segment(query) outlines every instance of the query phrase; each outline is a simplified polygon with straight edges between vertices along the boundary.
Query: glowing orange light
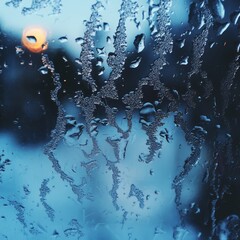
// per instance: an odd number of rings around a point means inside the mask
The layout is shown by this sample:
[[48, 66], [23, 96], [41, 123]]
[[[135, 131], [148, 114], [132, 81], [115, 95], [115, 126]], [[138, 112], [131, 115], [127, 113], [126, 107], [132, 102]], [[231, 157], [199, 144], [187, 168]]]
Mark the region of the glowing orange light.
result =
[[47, 34], [46, 30], [40, 27], [29, 27], [25, 29], [24, 30], [22, 36], [22, 42], [24, 46], [32, 52], [38, 53], [43, 51], [47, 49], [47, 41], [46, 43], [47, 38]]

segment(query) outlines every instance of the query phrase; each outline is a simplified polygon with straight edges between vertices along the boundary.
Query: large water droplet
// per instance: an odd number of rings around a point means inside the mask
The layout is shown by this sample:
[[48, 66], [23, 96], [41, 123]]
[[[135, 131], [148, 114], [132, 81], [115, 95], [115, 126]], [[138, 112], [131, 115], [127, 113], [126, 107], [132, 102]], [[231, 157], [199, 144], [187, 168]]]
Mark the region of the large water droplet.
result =
[[146, 102], [140, 110], [140, 122], [146, 125], [148, 125], [154, 121], [155, 119], [155, 115], [156, 111], [154, 105], [152, 103], [148, 102]]
[[136, 36], [134, 41], [134, 45], [136, 48], [138, 53], [142, 52], [144, 50], [145, 46], [145, 35], [143, 34], [138, 35]]
[[26, 36], [27, 40], [31, 43], [36, 43], [37, 41], [36, 37], [34, 36]]
[[131, 62], [130, 67], [131, 68], [137, 68], [138, 67], [140, 63], [142, 58], [140, 57], [137, 58], [137, 59]]
[[209, 0], [209, 4], [214, 17], [218, 19], [223, 19], [225, 15], [225, 9], [223, 4], [221, 0]]

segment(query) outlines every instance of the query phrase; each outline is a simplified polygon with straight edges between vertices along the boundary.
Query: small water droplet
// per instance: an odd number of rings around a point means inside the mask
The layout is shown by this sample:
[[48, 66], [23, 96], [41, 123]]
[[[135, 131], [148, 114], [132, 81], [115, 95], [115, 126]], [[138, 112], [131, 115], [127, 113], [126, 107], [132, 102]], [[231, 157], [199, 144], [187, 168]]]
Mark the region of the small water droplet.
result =
[[147, 15], [146, 12], [147, 11], [142, 11], [142, 20], [145, 20]]
[[238, 10], [239, 11], [234, 11], [230, 16], [231, 22], [235, 25], [236, 25], [239, 19], [240, 15], [240, 11]]
[[45, 66], [43, 66], [38, 69], [38, 71], [42, 74], [44, 75], [48, 74], [48, 68]]
[[79, 37], [75, 39], [75, 42], [80, 45], [82, 45], [84, 41], [85, 40], [81, 37]]
[[67, 58], [64, 56], [62, 56], [62, 60], [63, 59], [65, 63], [68, 62]]
[[68, 41], [68, 38], [66, 36], [62, 36], [64, 37], [60, 37], [59, 40], [58, 38], [59, 42], [64, 43]]
[[100, 25], [97, 25], [95, 29], [97, 30], [95, 31], [101, 31], [103, 29], [102, 25], [98, 24]]
[[221, 35], [226, 31], [230, 24], [229, 22], [224, 22], [226, 23], [216, 23], [216, 26], [215, 24], [217, 31], [217, 35], [220, 36]]
[[17, 56], [18, 55], [22, 55], [24, 52], [23, 48], [21, 47], [23, 46], [17, 46], [15, 47], [16, 51]]
[[106, 40], [108, 44], [111, 44], [112, 41], [110, 36], [107, 36]]
[[237, 53], [239, 53], [240, 51], [240, 43], [238, 43], [237, 48]]
[[101, 58], [97, 58], [97, 61], [96, 66], [98, 67], [102, 67], [103, 63], [103, 59]]
[[200, 119], [205, 122], [210, 122], [211, 121], [207, 116], [203, 115], [202, 116], [201, 114]]
[[105, 48], [103, 47], [101, 48], [96, 48], [97, 54], [100, 56], [105, 56]]
[[181, 65], [187, 65], [188, 64], [189, 56], [185, 56], [187, 57], [183, 57], [183, 59], [178, 63]]
[[183, 48], [185, 45], [185, 39], [178, 39], [176, 42], [178, 47], [181, 48]]
[[80, 59], [78, 58], [76, 58], [75, 61], [77, 63], [80, 65], [82, 65], [82, 63]]
[[215, 42], [211, 42], [209, 46], [210, 48], [214, 48], [213, 47], [216, 43]]
[[59, 236], [59, 234], [55, 229], [52, 235], [52, 236], [57, 237]]
[[99, 67], [98, 74], [98, 76], [102, 75], [104, 72], [105, 68], [103, 67]]
[[104, 32], [105, 31], [109, 31], [110, 29], [110, 27], [108, 23], [104, 22], [103, 25]]

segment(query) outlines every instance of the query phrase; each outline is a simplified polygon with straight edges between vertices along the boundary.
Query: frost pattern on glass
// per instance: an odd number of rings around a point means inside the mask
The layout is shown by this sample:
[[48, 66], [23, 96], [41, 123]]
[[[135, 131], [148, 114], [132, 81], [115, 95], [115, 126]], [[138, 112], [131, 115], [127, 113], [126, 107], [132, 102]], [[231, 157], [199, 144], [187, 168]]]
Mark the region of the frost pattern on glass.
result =
[[[210, 0], [206, 1], [145, 0], [102, 0], [84, 2], [60, 0], [5, 0], [0, 3], [0, 144], [1, 148], [0, 157], [0, 239], [14, 239], [17, 235], [20, 239], [94, 239], [123, 240], [162, 239], [188, 240], [203, 239], [236, 240], [240, 238], [240, 213], [238, 204], [240, 200], [239, 156], [240, 152], [239, 111], [239, 55], [240, 51], [239, 30], [240, 7], [237, 1]], [[48, 28], [48, 43], [41, 53], [33, 53], [21, 44], [20, 32], [29, 25], [39, 25]], [[26, 37], [29, 44], [35, 44], [39, 41], [34, 34]], [[20, 18], [12, 24], [11, 13], [7, 17], [8, 10]], [[31, 24], [26, 21], [31, 18]]]

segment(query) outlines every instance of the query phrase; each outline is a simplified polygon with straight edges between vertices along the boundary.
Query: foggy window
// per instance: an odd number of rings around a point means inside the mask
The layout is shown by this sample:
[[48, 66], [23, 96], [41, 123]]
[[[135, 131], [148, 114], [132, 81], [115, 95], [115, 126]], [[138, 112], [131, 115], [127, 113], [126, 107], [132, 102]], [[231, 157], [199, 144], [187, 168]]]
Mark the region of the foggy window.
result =
[[0, 0], [0, 240], [48, 240], [52, 239], [67, 240], [194, 240], [199, 239], [240, 240], [240, 127], [240, 74], [239, 70], [240, 44], [240, 2], [235, 0], [93, 0], [86, 1], [72, 0]]

